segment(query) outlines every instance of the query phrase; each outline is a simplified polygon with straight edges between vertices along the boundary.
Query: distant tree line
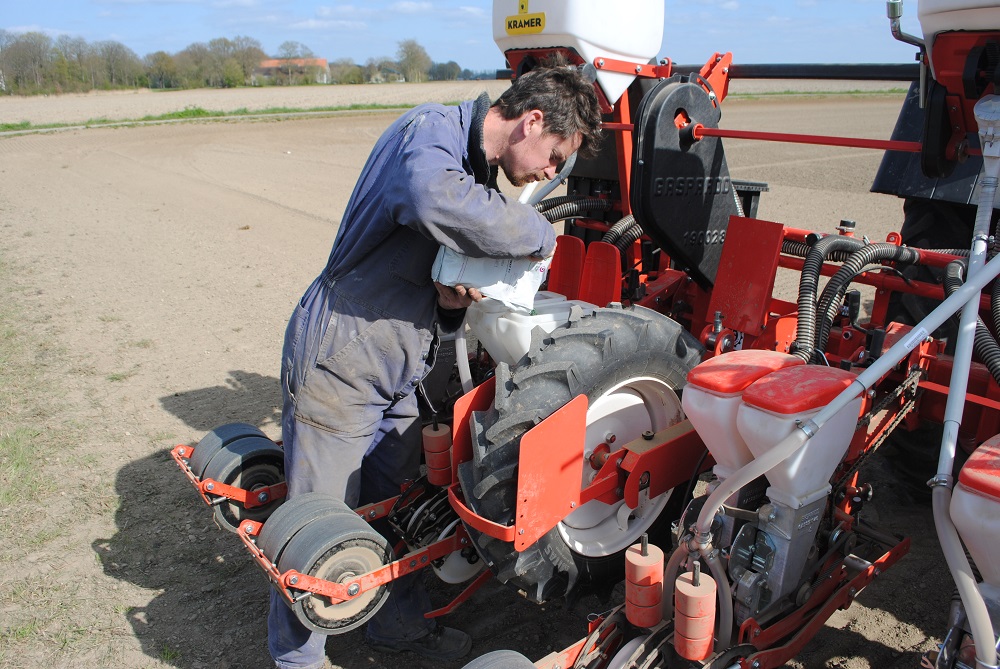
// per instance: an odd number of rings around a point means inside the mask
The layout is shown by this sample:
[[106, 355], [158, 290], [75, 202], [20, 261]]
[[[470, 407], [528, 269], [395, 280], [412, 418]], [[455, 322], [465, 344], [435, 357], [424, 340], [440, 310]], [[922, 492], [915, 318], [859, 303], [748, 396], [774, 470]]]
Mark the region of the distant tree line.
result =
[[[281, 44], [276, 55], [268, 57], [258, 40], [249, 37], [217, 38], [205, 43], [194, 43], [174, 54], [158, 51], [141, 58], [124, 44], [113, 40], [89, 43], [82, 38], [62, 35], [54, 39], [41, 32], [13, 33], [0, 28], [0, 94], [37, 94], [137, 88], [173, 89], [196, 88], [224, 88], [241, 86], [309, 84], [325, 81], [336, 84], [349, 84], [390, 81], [422, 82], [477, 78], [488, 75], [463, 69], [455, 62], [434, 63], [422, 46], [413, 39], [399, 41], [396, 57], [369, 58], [363, 66], [348, 57], [329, 62], [328, 76], [320, 77], [316, 67], [296, 67], [293, 62], [317, 58], [309, 48], [297, 42], [287, 41]], [[274, 77], [257, 77], [258, 65], [269, 58], [284, 61]]]

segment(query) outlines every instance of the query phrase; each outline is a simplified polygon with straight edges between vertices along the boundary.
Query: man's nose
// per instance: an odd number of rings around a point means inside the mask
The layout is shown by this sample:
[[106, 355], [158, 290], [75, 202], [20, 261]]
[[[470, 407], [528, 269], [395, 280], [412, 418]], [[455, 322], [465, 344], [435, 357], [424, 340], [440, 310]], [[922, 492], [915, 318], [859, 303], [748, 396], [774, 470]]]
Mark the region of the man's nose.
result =
[[557, 165], [550, 165], [543, 170], [544, 175], [547, 180], [552, 180], [556, 174]]

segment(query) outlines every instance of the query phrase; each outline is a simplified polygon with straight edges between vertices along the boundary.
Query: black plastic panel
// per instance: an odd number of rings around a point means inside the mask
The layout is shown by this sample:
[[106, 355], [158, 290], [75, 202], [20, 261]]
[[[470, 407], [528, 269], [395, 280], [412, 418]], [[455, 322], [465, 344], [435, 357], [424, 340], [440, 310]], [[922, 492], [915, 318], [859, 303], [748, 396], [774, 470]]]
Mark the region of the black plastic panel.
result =
[[674, 118], [683, 113], [691, 123], [717, 128], [721, 113], [702, 86], [675, 77], [660, 83], [642, 99], [635, 118], [635, 154], [633, 164], [632, 210], [646, 234], [671, 255], [677, 265], [703, 287], [710, 288], [714, 282], [730, 216], [739, 213], [721, 139], [709, 137], [695, 142], [688, 129], [678, 129]]

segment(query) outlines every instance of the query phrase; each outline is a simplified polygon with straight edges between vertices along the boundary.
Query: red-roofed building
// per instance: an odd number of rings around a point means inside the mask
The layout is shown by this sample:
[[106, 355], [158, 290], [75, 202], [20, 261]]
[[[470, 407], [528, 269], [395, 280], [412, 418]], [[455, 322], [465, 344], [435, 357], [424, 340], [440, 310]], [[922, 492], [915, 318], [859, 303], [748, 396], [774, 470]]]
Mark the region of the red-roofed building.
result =
[[329, 83], [329, 67], [326, 59], [318, 58], [295, 58], [291, 59], [269, 59], [261, 61], [254, 73], [255, 77], [282, 83], [318, 83], [325, 84]]

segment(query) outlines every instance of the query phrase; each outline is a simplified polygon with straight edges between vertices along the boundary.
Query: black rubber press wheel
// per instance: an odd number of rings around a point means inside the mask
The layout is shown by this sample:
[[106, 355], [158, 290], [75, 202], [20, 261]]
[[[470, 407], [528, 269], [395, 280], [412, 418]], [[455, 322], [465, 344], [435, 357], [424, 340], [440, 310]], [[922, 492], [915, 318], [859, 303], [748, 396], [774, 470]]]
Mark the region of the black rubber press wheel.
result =
[[277, 564], [283, 550], [290, 540], [304, 527], [315, 520], [334, 515], [357, 515], [344, 502], [329, 494], [317, 492], [309, 492], [297, 496], [285, 502], [266, 520], [257, 538], [257, 545], [272, 563]]
[[[284, 481], [284, 453], [279, 446], [265, 437], [248, 436], [229, 442], [219, 450], [205, 468], [203, 480], [208, 479], [253, 492]], [[284, 498], [270, 500], [265, 504], [247, 509], [237, 501], [223, 502], [214, 508], [215, 519], [224, 528], [235, 533], [243, 520], [265, 521], [283, 502]]]
[[[335, 514], [313, 520], [295, 534], [284, 548], [278, 560], [278, 571], [284, 573], [291, 570], [336, 583], [348, 583], [362, 575], [380, 568], [392, 560], [392, 554], [386, 540], [355, 514]], [[292, 609], [301, 623], [314, 632], [327, 635], [343, 634], [362, 625], [376, 613], [388, 596], [390, 588], [388, 584], [366, 592], [354, 599], [334, 604], [325, 596], [311, 595], [294, 603]]]
[[[458, 474], [467, 503], [480, 515], [503, 526], [514, 522], [520, 439], [525, 432], [582, 393], [589, 399], [582, 486], [586, 488], [597, 473], [588, 458], [600, 444], [610, 442], [612, 452], [649, 430], [657, 432], [684, 419], [677, 391], [685, 384], [687, 373], [700, 361], [703, 347], [676, 322], [654, 311], [638, 307], [629, 309], [601, 309], [549, 334], [535, 329], [528, 354], [516, 366], [498, 365], [495, 404], [490, 410], [473, 414], [473, 460], [459, 466]], [[538, 602], [569, 593], [576, 587], [592, 584], [601, 589], [623, 578], [625, 550], [647, 532], [651, 541], [666, 547], [670, 545], [669, 523], [680, 515], [681, 495], [667, 491], [655, 498], [642, 500], [636, 509], [629, 509], [622, 501], [610, 505], [594, 500], [579, 507], [524, 552], [516, 552], [513, 543], [500, 541], [468, 527], [477, 549], [501, 580]]]
[[257, 437], [265, 437], [264, 433], [255, 426], [245, 423], [232, 423], [216, 427], [205, 435], [194, 448], [194, 453], [189, 462], [193, 474], [200, 479], [203, 475], [205, 469], [213, 457], [224, 447], [228, 444], [239, 439], [252, 436]]

